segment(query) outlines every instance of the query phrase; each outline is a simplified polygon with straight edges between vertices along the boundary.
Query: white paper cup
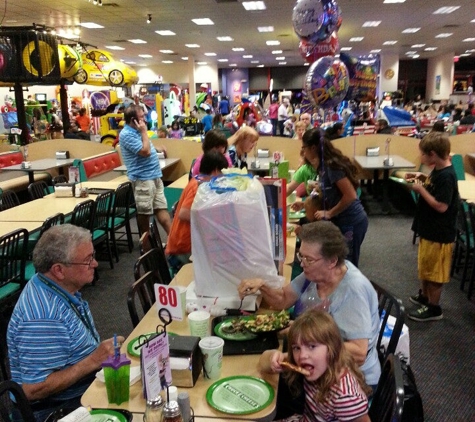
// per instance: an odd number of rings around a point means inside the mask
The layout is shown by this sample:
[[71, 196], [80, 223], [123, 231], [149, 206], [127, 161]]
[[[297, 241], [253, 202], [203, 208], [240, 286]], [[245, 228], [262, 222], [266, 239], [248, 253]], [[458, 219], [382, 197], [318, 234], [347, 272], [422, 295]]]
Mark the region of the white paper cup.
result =
[[222, 338], [214, 336], [208, 336], [210, 337], [205, 337], [200, 340], [199, 346], [203, 355], [203, 360], [204, 364], [203, 369], [204, 377], [212, 380], [220, 378], [221, 374], [224, 341]]
[[209, 312], [204, 311], [195, 311], [188, 314], [188, 319], [190, 330], [190, 334], [193, 336], [201, 337], [201, 338], [205, 337], [209, 335], [209, 329], [208, 331], [210, 316]]

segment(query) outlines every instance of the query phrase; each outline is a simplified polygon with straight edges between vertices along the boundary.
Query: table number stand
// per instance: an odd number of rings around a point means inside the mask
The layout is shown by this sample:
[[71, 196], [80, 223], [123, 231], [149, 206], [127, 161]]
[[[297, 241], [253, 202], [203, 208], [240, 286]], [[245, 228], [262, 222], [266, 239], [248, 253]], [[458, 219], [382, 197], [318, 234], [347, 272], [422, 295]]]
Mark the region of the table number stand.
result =
[[390, 156], [390, 146], [391, 138], [387, 138], [385, 142], [386, 143], [385, 150], [387, 153], [387, 157], [383, 162], [385, 166], [394, 166], [394, 161]]

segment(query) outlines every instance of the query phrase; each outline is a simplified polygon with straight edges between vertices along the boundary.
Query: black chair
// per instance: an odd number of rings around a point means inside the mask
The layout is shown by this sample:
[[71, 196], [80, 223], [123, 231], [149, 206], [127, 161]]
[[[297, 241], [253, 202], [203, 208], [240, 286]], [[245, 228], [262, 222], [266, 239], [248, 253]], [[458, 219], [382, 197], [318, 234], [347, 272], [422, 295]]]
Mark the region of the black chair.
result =
[[111, 270], [114, 267], [112, 251], [110, 243], [111, 233], [110, 223], [111, 213], [114, 197], [114, 191], [110, 190], [100, 194], [97, 196], [96, 201], [92, 230], [91, 229], [93, 245], [96, 246], [105, 243]]
[[29, 245], [28, 247], [30, 256], [36, 244], [43, 234], [50, 228], [55, 225], [65, 224], [65, 217], [63, 213], [59, 213], [47, 218], [43, 223], [39, 231], [35, 231], [29, 234]]
[[0, 237], [0, 309], [13, 303], [15, 303], [26, 283], [25, 275], [26, 259], [28, 255], [28, 240], [29, 234], [26, 229], [18, 229]]
[[148, 272], [133, 283], [129, 290], [127, 297], [127, 301], [129, 312], [133, 326], [136, 327], [140, 321], [140, 319], [137, 308], [137, 302], [136, 300], [138, 296], [141, 305], [144, 316], [152, 306], [155, 301], [154, 286], [155, 282], [155, 278], [152, 272]]
[[60, 175], [53, 177], [52, 182], [53, 186], [55, 186], [57, 184], [64, 183], [68, 183], [68, 178], [64, 175]]
[[162, 279], [160, 272], [160, 260], [163, 259], [160, 250], [157, 248], [153, 248], [139, 257], [136, 261], [134, 267], [134, 276], [135, 280], [139, 280], [145, 273], [151, 272], [156, 281], [153, 282], [160, 284], [165, 284]]
[[80, 203], [76, 205], [71, 216], [70, 223], [74, 225], [82, 227], [92, 232], [93, 225], [94, 221], [95, 201], [90, 199]]
[[[121, 234], [126, 236], [129, 253], [133, 251], [133, 244], [132, 233], [130, 223], [130, 212], [131, 197], [133, 194], [132, 184], [130, 182], [126, 182], [119, 185], [115, 191], [114, 200], [110, 222], [111, 238], [116, 257], [116, 262], [119, 262], [117, 243], [120, 239], [116, 235]], [[125, 229], [125, 233], [120, 231], [121, 229]]]
[[50, 193], [49, 188], [47, 183], [43, 181], [32, 182], [28, 187], [28, 192], [31, 199], [32, 200], [34, 200], [42, 198]]
[[13, 396], [15, 400], [16, 406], [20, 413], [22, 417], [23, 421], [35, 421], [35, 417], [28, 400], [25, 395], [20, 385], [13, 381], [7, 380], [0, 383], [0, 414], [2, 421], [6, 422], [11, 420], [9, 407], [7, 403], [11, 402], [10, 395], [14, 395]]
[[384, 422], [401, 422], [404, 404], [404, 389], [403, 374], [400, 361], [397, 355], [389, 354], [383, 366], [382, 373], [376, 391], [372, 399], [368, 414], [371, 421]]
[[20, 201], [17, 195], [14, 191], [10, 190], [6, 190], [2, 192], [0, 199], [0, 211], [6, 210], [17, 206], [20, 205]]
[[150, 225], [149, 236], [150, 247], [158, 249], [160, 258], [158, 263], [160, 275], [163, 283], [168, 285], [172, 279], [170, 270], [167, 259], [165, 254], [165, 250], [162, 242], [157, 224], [155, 219], [153, 217]]
[[457, 232], [451, 267], [451, 276], [463, 269], [460, 285], [460, 289], [463, 290], [466, 282], [469, 269], [469, 264], [475, 249], [473, 228], [470, 220], [468, 204], [464, 200], [459, 200], [459, 204], [456, 227], [457, 228]]
[[[371, 282], [377, 293], [379, 303], [378, 308], [381, 324], [376, 347], [377, 347], [378, 355], [381, 364], [384, 362], [389, 354], [394, 354], [396, 350], [398, 343], [405, 321], [405, 309], [401, 300], [397, 298], [373, 281]], [[395, 318], [394, 324], [387, 348], [382, 345], [383, 336], [390, 315]]]
[[[470, 276], [469, 280], [467, 297], [470, 300], [472, 296], [475, 282], [475, 256], [472, 255], [472, 267], [470, 272]], [[469, 215], [472, 232], [472, 236], [475, 236], [474, 232], [475, 228], [475, 204], [473, 203], [469, 203], [468, 206]]]

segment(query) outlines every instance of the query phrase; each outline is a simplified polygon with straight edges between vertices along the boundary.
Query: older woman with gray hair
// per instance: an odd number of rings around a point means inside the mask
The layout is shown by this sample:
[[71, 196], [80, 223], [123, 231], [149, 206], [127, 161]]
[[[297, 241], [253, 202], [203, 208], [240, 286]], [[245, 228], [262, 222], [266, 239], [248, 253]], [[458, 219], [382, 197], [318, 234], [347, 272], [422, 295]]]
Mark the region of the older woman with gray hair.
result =
[[376, 347], [379, 330], [378, 298], [376, 293], [369, 280], [347, 259], [348, 246], [339, 228], [329, 221], [319, 221], [302, 226], [299, 236], [301, 240], [301, 246], [297, 256], [304, 271], [287, 285], [278, 289], [273, 289], [262, 279], [244, 279], [237, 288], [241, 297], [260, 292], [263, 298], [272, 308], [280, 310], [294, 306], [294, 313], [297, 317], [306, 310], [315, 307], [324, 307], [335, 319], [345, 343], [346, 348], [356, 361], [364, 375], [367, 384], [375, 388], [378, 382], [381, 370]]

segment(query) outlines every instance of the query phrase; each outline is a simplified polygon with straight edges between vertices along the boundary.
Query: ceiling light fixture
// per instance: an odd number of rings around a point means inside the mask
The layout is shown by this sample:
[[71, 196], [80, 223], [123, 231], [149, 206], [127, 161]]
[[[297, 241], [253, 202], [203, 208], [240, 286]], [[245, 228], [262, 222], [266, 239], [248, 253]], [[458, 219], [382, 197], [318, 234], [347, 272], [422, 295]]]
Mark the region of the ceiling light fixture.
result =
[[148, 14], [147, 20], [147, 24], [150, 24], [152, 20], [152, 15], [150, 14]]
[[98, 0], [98, 4], [99, 6], [103, 6], [102, 0]]

